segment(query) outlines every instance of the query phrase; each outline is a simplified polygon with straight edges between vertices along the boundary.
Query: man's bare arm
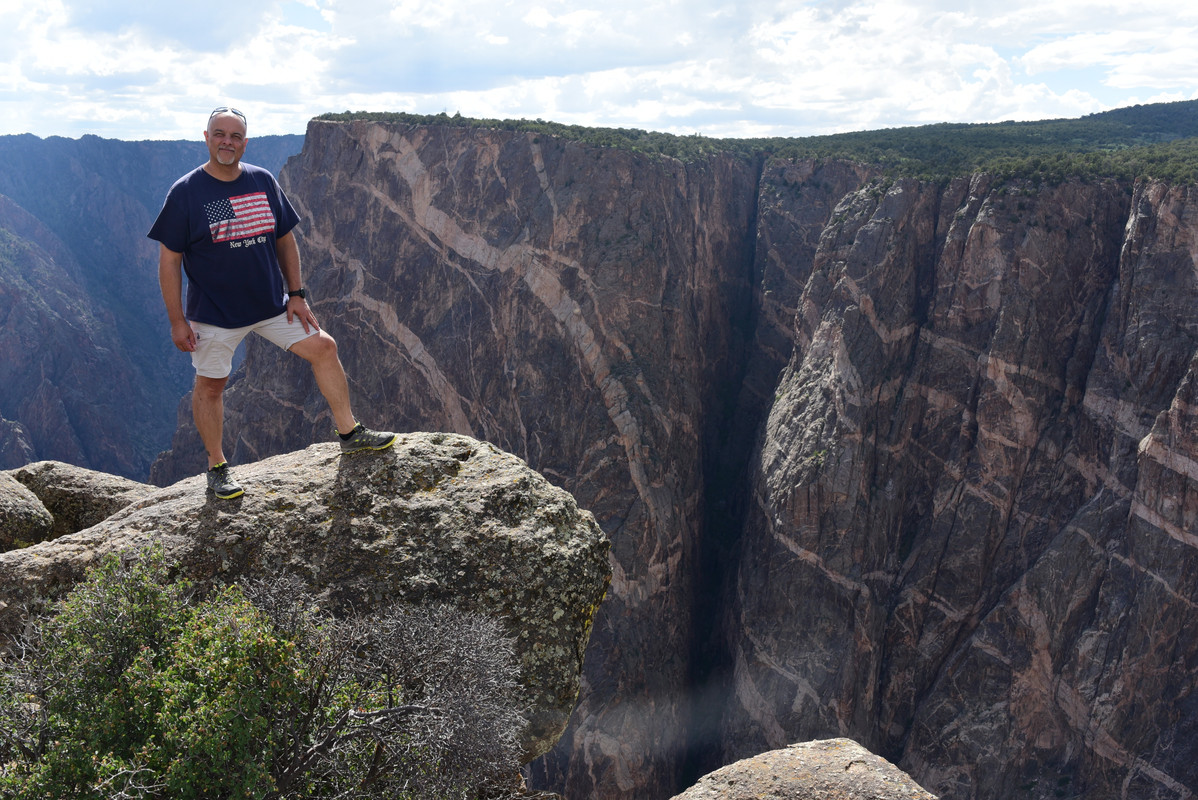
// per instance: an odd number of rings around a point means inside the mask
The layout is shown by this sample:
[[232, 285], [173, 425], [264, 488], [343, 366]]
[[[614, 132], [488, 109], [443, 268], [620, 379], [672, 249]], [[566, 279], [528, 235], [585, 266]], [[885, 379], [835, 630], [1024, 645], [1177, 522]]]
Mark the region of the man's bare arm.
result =
[[[298, 245], [292, 232], [286, 234], [276, 239], [276, 252], [286, 288], [290, 290], [302, 289], [302, 283]], [[294, 316], [299, 318], [306, 333], [311, 328], [320, 329], [316, 319], [304, 298], [291, 296], [288, 301], [286, 313], [289, 324]]]
[[164, 245], [160, 245], [159, 270], [159, 278], [161, 290], [171, 328], [171, 338], [177, 348], [185, 352], [195, 351], [196, 343], [195, 334], [185, 318], [182, 297], [182, 254], [171, 250]]

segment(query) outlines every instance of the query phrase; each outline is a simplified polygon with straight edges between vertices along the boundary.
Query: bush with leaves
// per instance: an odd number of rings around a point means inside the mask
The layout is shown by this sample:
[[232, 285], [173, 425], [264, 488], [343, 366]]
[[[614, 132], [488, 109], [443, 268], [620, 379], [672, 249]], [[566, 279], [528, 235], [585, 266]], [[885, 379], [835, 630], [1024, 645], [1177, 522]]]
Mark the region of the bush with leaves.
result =
[[492, 619], [447, 608], [392, 608], [376, 614], [338, 619], [321, 613], [297, 579], [258, 581], [215, 589], [202, 600], [187, 582], [169, 582], [161, 554], [154, 551], [141, 559], [107, 559], [16, 647], [0, 669], [0, 795], [17, 800], [59, 798], [118, 800], [125, 798], [469, 798], [493, 780], [518, 768], [521, 694], [512, 646]]

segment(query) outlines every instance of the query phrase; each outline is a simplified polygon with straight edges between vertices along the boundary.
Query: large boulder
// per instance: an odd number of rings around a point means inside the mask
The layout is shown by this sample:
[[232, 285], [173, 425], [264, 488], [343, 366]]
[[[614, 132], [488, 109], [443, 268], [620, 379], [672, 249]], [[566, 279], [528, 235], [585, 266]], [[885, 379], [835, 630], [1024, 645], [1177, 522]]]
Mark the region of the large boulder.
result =
[[852, 740], [842, 738], [796, 744], [739, 761], [709, 774], [673, 800], [849, 800], [935, 800], [935, 796], [927, 792], [904, 773], [884, 759], [873, 754]]
[[595, 612], [610, 582], [609, 543], [589, 512], [581, 510], [568, 493], [552, 485], [517, 458], [471, 438], [449, 434], [405, 434], [389, 450], [342, 457], [337, 444], [320, 444], [234, 469], [247, 493], [224, 502], [207, 493], [202, 475], [156, 491], [103, 522], [74, 534], [0, 556], [0, 633], [16, 633], [34, 613], [75, 585], [87, 568], [107, 553], [135, 551], [158, 542], [179, 573], [203, 585], [253, 576], [293, 573], [301, 577], [331, 610], [365, 612], [394, 603], [444, 603], [502, 619], [515, 643], [532, 709], [523, 744], [527, 761], [544, 753], [560, 738], [577, 697], [583, 658]]
[[33, 492], [54, 518], [52, 535], [56, 537], [80, 531], [111, 516], [121, 509], [155, 492], [155, 487], [118, 476], [56, 461], [40, 461], [13, 470], [9, 473]]
[[13, 547], [44, 540], [51, 535], [53, 519], [50, 513], [36, 495], [9, 474], [0, 472], [0, 550], [7, 550]]

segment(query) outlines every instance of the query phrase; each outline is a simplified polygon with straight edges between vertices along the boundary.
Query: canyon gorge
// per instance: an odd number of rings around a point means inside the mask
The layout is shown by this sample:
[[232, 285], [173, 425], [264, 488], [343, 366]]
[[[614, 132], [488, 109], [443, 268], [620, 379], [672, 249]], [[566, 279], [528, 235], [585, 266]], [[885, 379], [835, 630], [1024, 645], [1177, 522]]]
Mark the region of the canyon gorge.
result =
[[[1198, 199], [1195, 187], [1151, 180], [1079, 179], [1048, 183], [976, 173], [941, 181], [892, 177], [870, 163], [720, 152], [684, 161], [540, 133], [426, 122], [315, 119], [280, 178], [303, 220], [298, 232], [310, 304], [339, 345], [359, 417], [374, 428], [468, 434], [518, 456], [589, 510], [611, 542], [612, 585], [595, 618], [575, 712], [561, 741], [528, 769], [529, 784], [582, 798], [669, 798], [720, 765], [797, 742], [842, 737], [861, 743], [943, 798], [1186, 798], [1198, 792]], [[239, 465], [331, 440], [332, 420], [303, 362], [252, 340], [226, 392], [226, 454]], [[28, 382], [24, 407], [0, 397], [0, 441], [15, 460], [52, 457], [27, 430], [54, 429], [45, 397], [74, 397], [65, 376]], [[169, 415], [174, 437], [162, 454], [86, 465], [171, 485], [204, 469], [186, 397]], [[96, 350], [85, 336], [53, 348], [83, 354], [113, 409], [122, 407], [121, 385], [142, 385], [183, 359], [162, 347], [131, 362]], [[32, 241], [47, 287], [70, 285], [81, 268], [16, 199], [1, 209], [6, 241]], [[0, 290], [0, 345], [24, 359], [8, 381], [53, 367], [39, 352], [61, 326], [27, 322], [22, 346], [13, 343], [19, 269], [11, 268]], [[152, 260], [139, 250], [135, 292], [145, 297], [139, 326], [159, 322]], [[132, 454], [136, 446], [110, 441], [78, 446], [77, 462], [91, 450]], [[133, 312], [99, 305], [94, 329]]]

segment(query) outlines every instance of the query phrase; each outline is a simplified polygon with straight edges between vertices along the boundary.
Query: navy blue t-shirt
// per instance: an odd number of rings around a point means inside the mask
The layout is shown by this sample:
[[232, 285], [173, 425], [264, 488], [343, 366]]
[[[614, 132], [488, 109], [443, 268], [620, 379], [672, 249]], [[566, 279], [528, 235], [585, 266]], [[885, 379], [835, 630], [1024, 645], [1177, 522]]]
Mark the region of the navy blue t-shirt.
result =
[[284, 286], [276, 251], [276, 238], [288, 233], [299, 223], [299, 217], [268, 170], [242, 163], [240, 176], [232, 182], [220, 181], [200, 167], [177, 180], [168, 192], [163, 207], [147, 236], [184, 255], [182, 262], [189, 281], [184, 315], [190, 320], [227, 328], [247, 326], [285, 312]]

